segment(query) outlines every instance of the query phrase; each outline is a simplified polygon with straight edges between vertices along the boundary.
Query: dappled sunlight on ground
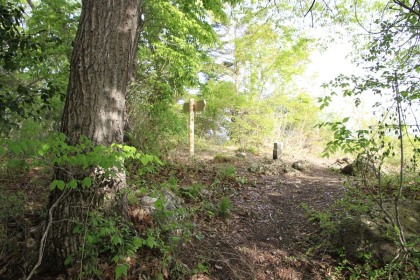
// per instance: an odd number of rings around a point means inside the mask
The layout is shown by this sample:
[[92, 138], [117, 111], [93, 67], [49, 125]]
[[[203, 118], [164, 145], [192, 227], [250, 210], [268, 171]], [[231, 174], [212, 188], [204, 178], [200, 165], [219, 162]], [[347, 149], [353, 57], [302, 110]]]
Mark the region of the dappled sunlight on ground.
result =
[[[230, 198], [234, 206], [231, 216], [226, 221], [215, 220], [203, 226], [205, 238], [201, 241], [196, 243], [193, 248], [194, 256], [207, 260], [210, 264], [209, 271], [212, 279], [324, 279], [329, 275], [332, 265], [330, 256], [319, 256], [315, 257], [306, 254], [312, 245], [309, 237], [320, 229], [315, 223], [309, 221], [306, 213], [302, 206], [304, 203], [314, 209], [325, 209], [344, 194], [343, 177], [327, 168], [331, 163], [323, 159], [316, 161], [290, 157], [275, 161], [267, 157], [248, 153], [239, 156], [235, 150], [225, 150], [219, 149], [217, 153], [209, 154], [209, 150], [196, 153], [195, 159], [188, 163], [195, 165], [203, 163], [210, 169], [219, 170], [225, 166], [235, 166], [235, 179], [244, 183], [237, 184]], [[293, 161], [304, 160], [308, 162], [304, 169], [291, 175], [287, 172]], [[183, 258], [191, 258], [190, 254], [183, 252]], [[226, 160], [216, 159], [221, 153]]]

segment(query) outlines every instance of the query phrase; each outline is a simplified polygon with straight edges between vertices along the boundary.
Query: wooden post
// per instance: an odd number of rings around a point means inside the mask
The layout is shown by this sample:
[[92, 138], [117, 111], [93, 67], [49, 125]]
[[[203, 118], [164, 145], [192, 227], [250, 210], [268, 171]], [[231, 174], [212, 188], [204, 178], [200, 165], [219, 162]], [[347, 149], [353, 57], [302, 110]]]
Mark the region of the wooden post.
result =
[[191, 157], [194, 156], [194, 108], [195, 102], [194, 104], [194, 99], [191, 98], [189, 102], [189, 154]]
[[278, 143], [274, 143], [273, 154], [273, 160], [277, 160], [278, 158], [278, 149], [277, 151], [278, 147]]
[[192, 97], [189, 102], [190, 103], [184, 103], [183, 108], [183, 112], [185, 113], [189, 113], [189, 154], [190, 156], [194, 156], [194, 122], [195, 112], [199, 112], [204, 110], [206, 106], [206, 101], [204, 100], [200, 100], [196, 102]]

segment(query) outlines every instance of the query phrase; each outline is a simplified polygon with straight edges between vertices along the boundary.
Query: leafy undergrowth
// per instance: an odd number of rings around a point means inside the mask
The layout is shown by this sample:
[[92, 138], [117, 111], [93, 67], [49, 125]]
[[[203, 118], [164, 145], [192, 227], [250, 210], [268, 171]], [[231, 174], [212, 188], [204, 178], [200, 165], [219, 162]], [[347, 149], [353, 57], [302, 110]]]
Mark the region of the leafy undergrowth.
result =
[[28, 274], [37, 255], [37, 250], [38, 242], [41, 236], [44, 222], [46, 218], [46, 207], [48, 196], [48, 187], [51, 177], [46, 170], [33, 169], [26, 172], [16, 170], [7, 174], [2, 174], [0, 181], [1, 186], [0, 193], [0, 279], [19, 279], [24, 275]]
[[[90, 237], [85, 247], [83, 266], [70, 264], [67, 274], [74, 278], [93, 279], [106, 279], [122, 278], [131, 279], [328, 279], [344, 279], [354, 277], [358, 274], [352, 268], [360, 268], [373, 262], [354, 262], [346, 258], [344, 253], [325, 246], [325, 239], [333, 238], [332, 231], [334, 219], [324, 210], [336, 207], [336, 201], [342, 201], [346, 197], [345, 178], [329, 169], [329, 164], [321, 162], [299, 161], [293, 158], [274, 161], [266, 157], [249, 153], [227, 149], [221, 153], [201, 152], [193, 160], [179, 155], [164, 166], [157, 169], [144, 169], [142, 176], [129, 175], [130, 190], [127, 194], [131, 221], [124, 222], [112, 217], [105, 218], [93, 213], [88, 233]], [[15, 180], [3, 179], [1, 194], [1, 247], [0, 279], [18, 279], [28, 275], [36, 259], [39, 238], [42, 233], [42, 223], [45, 219], [49, 180], [48, 171], [30, 170]], [[359, 269], [360, 277], [370, 278], [368, 274]], [[416, 268], [411, 267], [411, 275], [415, 275]], [[46, 270], [44, 277], [50, 279]]]

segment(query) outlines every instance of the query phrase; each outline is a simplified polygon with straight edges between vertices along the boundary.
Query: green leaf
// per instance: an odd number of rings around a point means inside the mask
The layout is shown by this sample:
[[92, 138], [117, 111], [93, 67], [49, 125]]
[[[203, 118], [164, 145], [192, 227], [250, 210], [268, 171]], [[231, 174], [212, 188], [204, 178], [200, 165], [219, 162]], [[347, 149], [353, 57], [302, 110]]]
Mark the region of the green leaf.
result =
[[50, 184], [50, 191], [52, 191], [56, 188], [57, 184], [57, 180], [53, 180]]
[[66, 266], [73, 263], [73, 255], [68, 255], [70, 256], [67, 256], [64, 262], [64, 266], [65, 264]]
[[149, 163], [149, 160], [150, 162], [148, 155], [145, 155], [141, 157], [140, 160], [144, 167], [145, 166]]
[[65, 182], [61, 180], [53, 180], [50, 184], [50, 191], [55, 190], [53, 189], [58, 188], [59, 190], [63, 190], [65, 187]]
[[131, 156], [135, 154], [137, 150], [136, 149], [135, 147], [129, 146], [124, 146], [124, 151], [126, 154]]
[[155, 241], [153, 237], [147, 237], [149, 238], [145, 241], [145, 245], [151, 249], [153, 249], [155, 246]]
[[154, 157], [154, 160], [158, 165], [163, 166], [164, 164], [158, 157]]
[[67, 184], [69, 188], [74, 189], [76, 189], [78, 184], [77, 180], [73, 179]]
[[89, 235], [86, 237], [86, 242], [89, 244], [93, 244], [94, 238], [93, 236]]
[[83, 231], [83, 227], [79, 226], [75, 226], [77, 227], [74, 227], [72, 233], [75, 234], [79, 234]]
[[101, 227], [99, 234], [99, 236], [105, 236], [109, 231], [107, 227]]
[[65, 186], [65, 182], [61, 180], [55, 180], [57, 181], [56, 184], [57, 188], [62, 191], [63, 189], [64, 191]]
[[9, 149], [12, 153], [17, 154], [23, 153], [23, 151], [19, 143], [11, 142], [13, 143], [9, 143]]
[[144, 241], [142, 238], [136, 237], [135, 237], [132, 242], [134, 246], [138, 248], [142, 246]]
[[42, 156], [52, 147], [48, 144], [43, 144], [39, 150], [38, 151], [38, 155]]
[[92, 183], [92, 178], [88, 177], [85, 177], [82, 181], [82, 187], [91, 187]]
[[402, 91], [400, 92], [401, 96], [406, 97], [410, 94], [406, 91]]
[[64, 133], [60, 133], [59, 135], [58, 133], [58, 140], [62, 142], [65, 142], [67, 138], [65, 134]]
[[115, 269], [115, 278], [118, 279], [122, 276], [122, 275], [127, 276], [128, 272], [128, 264], [118, 264]]
[[139, 190], [140, 194], [144, 194], [143, 195], [148, 193], [149, 191], [149, 189], [144, 187], [141, 187]]
[[118, 236], [114, 236], [112, 239], [112, 244], [115, 245], [121, 244], [123, 243], [122, 239]]

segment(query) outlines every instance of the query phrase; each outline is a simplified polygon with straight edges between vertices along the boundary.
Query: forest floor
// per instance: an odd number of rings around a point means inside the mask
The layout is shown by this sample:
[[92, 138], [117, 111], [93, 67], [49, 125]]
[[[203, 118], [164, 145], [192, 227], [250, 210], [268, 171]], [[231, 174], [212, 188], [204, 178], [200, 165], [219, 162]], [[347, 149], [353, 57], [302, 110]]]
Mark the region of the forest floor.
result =
[[[222, 197], [227, 197], [230, 204], [226, 210], [228, 215], [222, 218], [218, 215], [206, 215], [205, 211], [197, 210], [193, 220], [196, 225], [195, 234], [201, 238], [195, 238], [181, 245], [176, 252], [177, 263], [191, 272], [198, 267], [193, 276], [182, 275], [167, 277], [173, 279], [207, 280], [212, 279], [322, 279], [331, 278], [334, 273], [334, 258], [326, 252], [320, 254], [313, 239], [320, 231], [319, 223], [308, 220], [308, 209], [325, 210], [344, 194], [344, 176], [331, 170], [331, 162], [322, 159], [285, 157], [274, 161], [268, 156], [240, 153], [231, 148], [217, 151], [198, 151], [193, 160], [181, 153], [172, 156], [171, 162], [156, 173], [152, 174], [146, 178], [146, 184], [157, 184], [175, 178], [180, 189], [186, 188], [199, 183], [203, 188], [200, 202], [185, 199], [185, 208], [203, 209], [206, 202], [212, 202], [216, 209]], [[15, 216], [14, 220], [7, 220], [7, 230], [10, 235], [9, 244], [20, 244], [18, 250], [3, 255], [6, 244], [4, 244], [0, 262], [0, 279], [12, 275], [26, 274], [32, 268], [27, 264], [37, 257], [36, 237], [31, 235], [32, 230], [44, 220], [48, 191], [46, 184], [51, 179], [48, 171], [31, 170], [14, 179], [2, 181], [3, 189], [1, 197], [6, 197], [6, 193], [12, 194], [16, 202], [16, 210], [10, 200], [1, 202], [2, 206], [12, 205], [10, 216]], [[129, 275], [137, 275], [135, 279], [155, 279], [146, 276], [151, 266], [144, 263], [135, 269]], [[12, 267], [21, 270], [16, 274], [9, 274]]]
[[[330, 168], [333, 162], [317, 158], [296, 158], [292, 156], [285, 156], [277, 160], [264, 156], [226, 150], [215, 155], [207, 152], [198, 152], [193, 161], [177, 156], [176, 161], [183, 166], [188, 166], [194, 175], [180, 181], [180, 185], [188, 185], [195, 182], [200, 182], [211, 186], [214, 180], [221, 180], [218, 185], [231, 186], [228, 196], [232, 204], [232, 210], [228, 218], [197, 221], [200, 231], [205, 236], [201, 240], [186, 244], [181, 248], [180, 257], [184, 264], [193, 267], [197, 260], [202, 260], [207, 266], [208, 274], [198, 274], [191, 279], [317, 279], [334, 278], [334, 265], [332, 257], [326, 253], [320, 254], [315, 250], [316, 244], [313, 239], [320, 231], [319, 223], [308, 220], [308, 209], [325, 210], [334, 204], [345, 192], [343, 185], [345, 177]], [[224, 192], [223, 187], [212, 191]]]

